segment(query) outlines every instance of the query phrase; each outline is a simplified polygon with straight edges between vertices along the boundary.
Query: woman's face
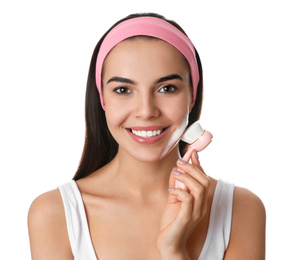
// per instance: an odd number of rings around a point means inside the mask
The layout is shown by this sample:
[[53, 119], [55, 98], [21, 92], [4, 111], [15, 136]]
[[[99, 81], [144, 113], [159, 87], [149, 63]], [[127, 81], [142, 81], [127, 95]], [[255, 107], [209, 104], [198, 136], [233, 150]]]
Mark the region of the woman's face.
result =
[[155, 39], [136, 38], [124, 41], [114, 47], [105, 60], [102, 79], [103, 83], [103, 93], [107, 123], [111, 133], [119, 145], [119, 151], [124, 152], [141, 161], [150, 162], [160, 160], [170, 153], [174, 149], [178, 151], [177, 143], [184, 132], [188, 122], [188, 116], [192, 107], [192, 97], [190, 85], [190, 72], [188, 64], [182, 54], [172, 46], [164, 41]]

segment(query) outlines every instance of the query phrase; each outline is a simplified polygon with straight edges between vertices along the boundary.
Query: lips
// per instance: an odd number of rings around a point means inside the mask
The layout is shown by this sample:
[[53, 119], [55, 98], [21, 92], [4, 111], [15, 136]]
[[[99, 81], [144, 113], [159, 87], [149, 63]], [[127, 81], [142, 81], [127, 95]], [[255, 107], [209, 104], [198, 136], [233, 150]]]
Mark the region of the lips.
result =
[[167, 134], [169, 127], [153, 126], [149, 127], [138, 127], [126, 128], [126, 129], [129, 134], [136, 142], [144, 144], [152, 144], [157, 142], [161, 139]]

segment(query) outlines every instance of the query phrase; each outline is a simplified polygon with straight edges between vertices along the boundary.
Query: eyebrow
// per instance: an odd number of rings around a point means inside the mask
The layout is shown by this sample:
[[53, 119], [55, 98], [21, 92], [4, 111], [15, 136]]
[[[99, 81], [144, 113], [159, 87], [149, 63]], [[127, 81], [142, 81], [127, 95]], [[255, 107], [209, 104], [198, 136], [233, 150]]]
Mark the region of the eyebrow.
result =
[[[111, 82], [113, 82], [126, 83], [136, 85], [138, 84], [132, 80], [131, 80], [127, 78], [119, 77], [115, 76], [115, 77], [110, 78], [107, 83], [108, 85]], [[164, 77], [162, 77], [156, 81], [155, 80], [155, 84], [170, 80], [177, 79], [183, 81], [183, 79], [180, 75], [176, 74], [171, 74]]]
[[182, 81], [183, 81], [183, 79], [180, 75], [176, 74], [172, 74], [167, 76], [166, 76], [159, 79], [155, 82], [155, 84], [170, 80], [177, 79], [178, 79]]
[[126, 78], [120, 77], [115, 76], [108, 80], [107, 84], [111, 82], [115, 82], [124, 83], [132, 84], [136, 85], [136, 84], [135, 82], [131, 80]]

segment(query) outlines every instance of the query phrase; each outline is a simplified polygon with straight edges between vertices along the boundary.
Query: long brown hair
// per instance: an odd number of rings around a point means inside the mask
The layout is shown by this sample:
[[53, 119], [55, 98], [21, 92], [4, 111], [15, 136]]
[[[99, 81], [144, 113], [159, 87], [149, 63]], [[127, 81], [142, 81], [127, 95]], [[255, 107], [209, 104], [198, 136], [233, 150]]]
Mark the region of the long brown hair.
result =
[[[101, 107], [99, 94], [97, 90], [95, 78], [96, 64], [97, 56], [102, 42], [106, 35], [118, 24], [126, 20], [134, 18], [147, 16], [160, 18], [172, 24], [186, 35], [182, 28], [178, 24], [173, 21], [169, 20], [162, 16], [154, 13], [144, 13], [140, 14], [133, 14], [126, 17], [114, 24], [103, 36], [97, 44], [94, 50], [90, 64], [87, 85], [85, 101], [85, 120], [86, 124], [85, 141], [82, 155], [78, 169], [73, 178], [73, 180], [84, 178], [108, 163], [114, 158], [118, 150], [118, 144], [112, 136], [107, 126], [104, 109]], [[200, 59], [195, 48], [198, 67], [199, 69], [200, 79], [197, 90], [197, 94], [195, 104], [189, 116], [189, 121], [188, 126], [190, 125], [199, 119], [201, 113], [203, 94], [203, 86], [202, 67]], [[187, 144], [180, 140], [179, 145], [180, 153], [183, 154], [183, 150]]]

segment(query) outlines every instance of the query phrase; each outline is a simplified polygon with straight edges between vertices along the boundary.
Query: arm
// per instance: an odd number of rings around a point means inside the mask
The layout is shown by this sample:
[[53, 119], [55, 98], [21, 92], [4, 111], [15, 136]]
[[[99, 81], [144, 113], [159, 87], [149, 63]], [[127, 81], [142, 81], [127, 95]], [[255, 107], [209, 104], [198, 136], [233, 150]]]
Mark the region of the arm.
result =
[[29, 209], [28, 220], [28, 225], [30, 242], [32, 259], [35, 260], [60, 260], [69, 260], [74, 259], [71, 250], [66, 225], [64, 209], [59, 190], [53, 190], [44, 194], [43, 194], [36, 198]]
[[235, 189], [233, 209], [232, 225], [230, 241], [227, 251], [225, 255], [224, 260], [246, 259], [253, 260], [265, 260], [265, 231], [266, 215], [264, 206], [260, 199], [255, 195], [249, 191], [242, 188], [236, 187]]

